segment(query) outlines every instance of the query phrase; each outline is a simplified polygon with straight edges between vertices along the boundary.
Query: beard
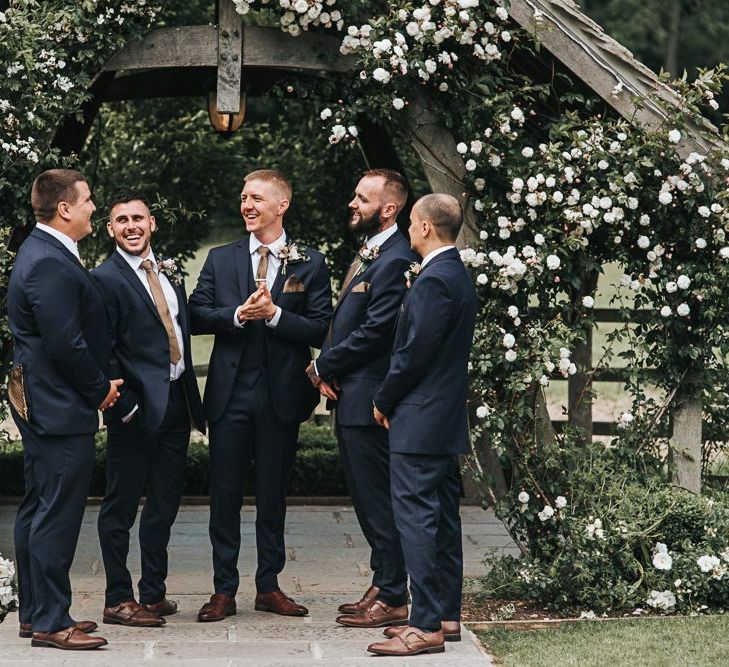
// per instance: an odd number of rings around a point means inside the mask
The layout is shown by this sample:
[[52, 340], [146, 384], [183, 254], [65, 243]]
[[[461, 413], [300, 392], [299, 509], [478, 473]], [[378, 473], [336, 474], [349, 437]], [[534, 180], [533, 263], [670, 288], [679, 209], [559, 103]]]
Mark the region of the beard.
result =
[[368, 217], [361, 216], [356, 222], [354, 219], [354, 212], [350, 219], [349, 226], [352, 230], [363, 234], [368, 237], [379, 231], [382, 223], [381, 216], [382, 209], [378, 209]]

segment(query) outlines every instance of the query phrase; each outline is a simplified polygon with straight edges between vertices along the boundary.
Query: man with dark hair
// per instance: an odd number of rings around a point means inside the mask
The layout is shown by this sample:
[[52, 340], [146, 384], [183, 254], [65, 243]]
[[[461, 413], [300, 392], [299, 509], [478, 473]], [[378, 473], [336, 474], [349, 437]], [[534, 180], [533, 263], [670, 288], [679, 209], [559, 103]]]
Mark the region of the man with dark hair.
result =
[[32, 637], [32, 645], [72, 650], [97, 648], [107, 644], [106, 639], [87, 636], [98, 627], [92, 620], [75, 623], [69, 614], [72, 599], [69, 572], [74, 556], [93, 469], [98, 411], [111, 407], [119, 396], [120, 379], [109, 380], [110, 339], [107, 316], [101, 295], [80, 260], [76, 243], [91, 232], [90, 218], [95, 209], [88, 184], [78, 171], [55, 169], [41, 173], [33, 183], [31, 202], [39, 222], [18, 251], [8, 287], [8, 315], [14, 342], [14, 362], [7, 388], [12, 412], [24, 445], [25, 496], [18, 510], [15, 527], [15, 545], [18, 568], [20, 608], [20, 637]]
[[190, 300], [192, 334], [215, 334], [203, 404], [210, 428], [210, 537], [213, 549], [214, 593], [198, 614], [199, 621], [218, 621], [236, 613], [235, 597], [239, 584], [240, 517], [245, 479], [251, 459], [255, 460], [256, 532], [257, 558], [255, 610], [301, 617], [309, 612], [281, 591], [277, 580], [286, 560], [284, 536], [287, 485], [295, 454], [300, 423], [309, 418], [319, 394], [311, 387], [303, 371], [311, 359], [310, 347], [321, 347], [331, 318], [331, 292], [329, 276], [322, 253], [300, 247], [284, 233], [283, 220], [291, 199], [291, 187], [284, 175], [274, 170], [258, 170], [246, 176], [241, 195], [241, 214], [250, 236], [210, 251]]
[[393, 170], [379, 169], [366, 172], [358, 184], [349, 206], [352, 212], [350, 227], [362, 236], [365, 242], [349, 269], [343, 283], [329, 332], [320, 356], [307, 370], [313, 383], [323, 394], [336, 403], [336, 429], [346, 481], [361, 529], [371, 548], [370, 564], [373, 574], [372, 584], [359, 601], [340, 605], [337, 623], [355, 627], [375, 627], [407, 622], [407, 579], [402, 553], [393, 519], [390, 498], [388, 432], [376, 423], [372, 414], [372, 399], [388, 370], [395, 323], [406, 289], [404, 274], [415, 257], [405, 236], [397, 229], [396, 218], [406, 203], [408, 191], [404, 178]]
[[473, 284], [454, 245], [463, 218], [458, 200], [446, 194], [432, 194], [418, 200], [412, 210], [409, 231], [412, 249], [424, 259], [399, 316], [389, 373], [374, 397], [374, 418], [389, 430], [391, 483], [393, 510], [410, 580], [412, 604], [407, 628], [391, 627], [384, 632], [391, 639], [371, 645], [368, 650], [374, 654], [401, 656], [444, 651], [444, 640], [459, 640], [462, 579], [462, 540], [459, 513], [460, 486], [457, 455], [469, 452], [467, 413], [467, 370], [474, 330], [477, 299]]
[[[166, 620], [162, 617], [177, 612], [177, 603], [166, 598], [167, 550], [171, 527], [178, 512], [184, 481], [186, 457], [192, 424], [201, 432], [205, 431], [204, 416], [191, 358], [189, 317], [183, 279], [173, 262], [155, 257], [150, 240], [157, 227], [144, 194], [124, 190], [111, 199], [107, 231], [116, 244], [115, 251], [92, 274], [105, 298], [114, 342], [112, 361], [125, 383], [116, 406], [104, 414], [107, 427], [107, 487], [98, 518], [99, 535], [106, 576], [104, 622], [139, 627], [162, 626]], [[135, 598], [127, 563], [130, 530], [136, 518], [139, 502], [146, 488], [146, 500], [139, 524], [142, 575], [139, 584], [139, 603]]]

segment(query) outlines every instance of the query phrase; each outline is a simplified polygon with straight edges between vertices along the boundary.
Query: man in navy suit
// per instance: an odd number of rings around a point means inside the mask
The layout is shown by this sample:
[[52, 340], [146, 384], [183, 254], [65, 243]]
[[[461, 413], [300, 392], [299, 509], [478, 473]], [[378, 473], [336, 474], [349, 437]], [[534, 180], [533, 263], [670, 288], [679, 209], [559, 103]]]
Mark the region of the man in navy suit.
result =
[[19, 579], [20, 637], [32, 637], [33, 646], [49, 646], [64, 649], [93, 649], [108, 643], [102, 638], [88, 636], [97, 626], [92, 620], [75, 623], [69, 614], [72, 599], [69, 572], [74, 556], [93, 469], [95, 449], [93, 440], [99, 424], [98, 411], [114, 405], [122, 380], [109, 380], [110, 337], [107, 316], [101, 295], [80, 260], [77, 242], [92, 232], [90, 218], [95, 209], [87, 182], [77, 170], [54, 169], [41, 173], [33, 183], [31, 201], [38, 223], [18, 252], [10, 279], [8, 294], [8, 314], [14, 341], [14, 364], [7, 387], [13, 415], [24, 445], [25, 495], [17, 514], [14, 536]]
[[[110, 218], [106, 228], [116, 244], [115, 252], [91, 274], [98, 282], [110, 315], [114, 345], [112, 359], [125, 383], [115, 407], [104, 414], [107, 427], [107, 487], [98, 518], [99, 535], [106, 575], [104, 622], [139, 627], [164, 625], [164, 616], [175, 613], [178, 604], [167, 599], [165, 583], [168, 567], [167, 548], [171, 527], [177, 515], [184, 482], [186, 456], [192, 424], [204, 433], [204, 415], [191, 359], [189, 318], [182, 276], [171, 260], [160, 261], [151, 248], [151, 237], [157, 228], [144, 194], [127, 191], [118, 193], [110, 203]], [[146, 488], [146, 500], [139, 524], [142, 575], [139, 584], [139, 603], [135, 598], [127, 562], [130, 529], [135, 522], [139, 501]]]
[[291, 199], [291, 186], [283, 174], [274, 170], [258, 170], [247, 175], [241, 195], [241, 213], [249, 236], [210, 251], [190, 300], [192, 334], [216, 334], [203, 402], [210, 429], [210, 537], [213, 549], [214, 593], [198, 614], [199, 621], [217, 621], [236, 613], [235, 597], [239, 584], [240, 515], [244, 482], [251, 459], [255, 460], [257, 566], [255, 610], [301, 617], [309, 612], [280, 591], [277, 577], [285, 565], [284, 533], [287, 483], [295, 456], [299, 425], [309, 417], [319, 398], [304, 372], [311, 359], [310, 348], [322, 346], [331, 318], [331, 291], [329, 274], [322, 253], [297, 246], [283, 230], [283, 219]]
[[406, 181], [399, 173], [386, 169], [367, 171], [356, 187], [354, 197], [349, 205], [352, 212], [350, 227], [367, 239], [345, 277], [333, 317], [330, 331], [320, 355], [308, 370], [312, 382], [323, 394], [336, 401], [336, 429], [346, 481], [362, 531], [371, 549], [372, 584], [359, 601], [342, 605], [337, 623], [354, 627], [377, 627], [407, 622], [407, 574], [393, 518], [390, 496], [388, 432], [374, 421], [372, 410], [373, 398], [389, 367], [395, 322], [406, 291], [404, 272], [415, 259], [408, 240], [398, 229], [396, 219], [406, 202], [408, 193]]
[[412, 605], [407, 628], [388, 628], [385, 634], [392, 639], [369, 646], [368, 651], [382, 655], [411, 655], [444, 651], [444, 638], [459, 640], [462, 578], [462, 548], [459, 509], [460, 488], [457, 455], [469, 452], [467, 413], [467, 371], [474, 330], [477, 301], [475, 289], [454, 245], [463, 221], [459, 202], [449, 195], [435, 194], [422, 197], [412, 209], [409, 231], [412, 248], [423, 258], [419, 271], [405, 299], [398, 322], [390, 369], [374, 399], [374, 417], [389, 430], [392, 503], [410, 581]]

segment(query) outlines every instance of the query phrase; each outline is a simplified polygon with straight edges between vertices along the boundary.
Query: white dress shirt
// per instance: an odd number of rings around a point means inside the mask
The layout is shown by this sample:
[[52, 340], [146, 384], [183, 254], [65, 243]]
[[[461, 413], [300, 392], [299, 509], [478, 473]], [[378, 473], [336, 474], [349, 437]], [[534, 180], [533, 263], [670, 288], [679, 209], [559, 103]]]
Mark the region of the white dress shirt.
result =
[[442, 246], [434, 250], [429, 253], [422, 259], [421, 264], [421, 272], [428, 262], [429, 262], [435, 257], [440, 254], [452, 248], [455, 248], [455, 245], [445, 245], [447, 246]]
[[[181, 327], [178, 321], [179, 305], [176, 293], [166, 275], [158, 270], [157, 262], [151, 249], [146, 257], [131, 255], [118, 246], [115, 248], [130, 266], [154, 302], [146, 271], [141, 266], [143, 261], [147, 259], [151, 260], [155, 272], [158, 276], [170, 313], [175, 333], [181, 354], [180, 360], [175, 364], [170, 363], [170, 380], [177, 380], [185, 370], [184, 355], [184, 345]], [[144, 345], [144, 340], [139, 342]]]
[[[284, 231], [278, 238], [269, 244], [262, 244], [252, 233], [249, 238], [249, 251], [251, 255], [251, 265], [253, 276], [256, 276], [261, 257], [258, 252], [258, 248], [264, 245], [269, 248], [268, 262], [266, 278], [266, 285], [270, 293], [272, 289], [278, 273], [281, 264], [281, 260], [278, 253], [286, 244], [286, 236]], [[265, 324], [272, 328], [276, 327], [280, 319], [283, 310], [278, 306], [276, 306], [276, 312], [270, 320], [265, 320]], [[234, 313], [234, 325], [239, 328], [245, 326], [246, 321], [240, 322], [238, 316], [239, 306]]]
[[391, 226], [373, 236], [373, 237], [366, 239], [365, 243], [368, 249], [370, 249], [376, 246], [381, 246], [394, 234], [399, 230], [397, 224], [392, 224]]
[[77, 243], [64, 233], [50, 226], [40, 222], [36, 222], [36, 227], [40, 230], [52, 236], [62, 243], [66, 249], [67, 249], [81, 262]]

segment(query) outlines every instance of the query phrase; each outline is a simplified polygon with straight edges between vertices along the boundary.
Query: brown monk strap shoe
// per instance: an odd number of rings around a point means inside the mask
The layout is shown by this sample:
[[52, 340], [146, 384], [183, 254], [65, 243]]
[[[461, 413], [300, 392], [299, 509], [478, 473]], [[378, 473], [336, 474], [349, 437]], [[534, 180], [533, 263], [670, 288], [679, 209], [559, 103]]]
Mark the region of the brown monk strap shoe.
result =
[[224, 620], [228, 616], [237, 614], [235, 598], [227, 595], [215, 593], [211, 596], [209, 601], [203, 604], [198, 614], [198, 621], [203, 622], [211, 622]]
[[34, 632], [32, 636], [31, 645], [35, 647], [51, 647], [66, 650], [86, 650], [95, 649], [107, 645], [108, 642], [102, 637], [91, 637], [75, 626], [70, 627], [53, 633], [38, 632]]
[[369, 607], [376, 599], [380, 591], [378, 587], [374, 586], [370, 586], [364, 594], [361, 599], [356, 602], [343, 604], [338, 607], [338, 611], [342, 614], [354, 614], [365, 608]]
[[[87, 634], [94, 632], [98, 629], [98, 624], [93, 621], [87, 620], [89, 621], [80, 621], [74, 624], [76, 628]], [[21, 623], [19, 629], [19, 638], [32, 638], [33, 634], [31, 623]]]
[[165, 624], [165, 619], [156, 614], [146, 611], [142, 605], [131, 599], [113, 607], [106, 607], [103, 612], [103, 623], [108, 624], [116, 624], [133, 627], [158, 627]]
[[[441, 628], [446, 642], [456, 642], [461, 641], [461, 632], [460, 623], [457, 621], [443, 621], [441, 624]], [[407, 626], [392, 626], [385, 628], [383, 633], [386, 637], [391, 638], [400, 635], [403, 631], [407, 629]]]
[[278, 590], [267, 593], [257, 593], [255, 600], [255, 604], [254, 609], [258, 611], [265, 611], [287, 616], [305, 616], [309, 613], [307, 608], [297, 603], [291, 598], [286, 595], [283, 591]]
[[392, 607], [379, 600], [375, 600], [369, 607], [362, 610], [356, 614], [339, 616], [336, 620], [337, 623], [350, 627], [369, 628], [403, 625], [407, 625], [408, 615], [408, 610], [407, 605], [396, 607]]
[[439, 653], [445, 651], [443, 631], [428, 633], [408, 625], [399, 635], [387, 640], [370, 645], [367, 650], [377, 655], [394, 656], [407, 656], [428, 653]]
[[166, 616], [175, 614], [178, 610], [178, 606], [177, 602], [164, 598], [158, 602], [151, 604], [143, 604], [144, 609], [149, 612], [161, 616]]

